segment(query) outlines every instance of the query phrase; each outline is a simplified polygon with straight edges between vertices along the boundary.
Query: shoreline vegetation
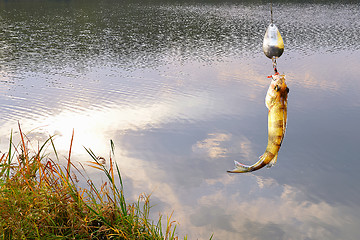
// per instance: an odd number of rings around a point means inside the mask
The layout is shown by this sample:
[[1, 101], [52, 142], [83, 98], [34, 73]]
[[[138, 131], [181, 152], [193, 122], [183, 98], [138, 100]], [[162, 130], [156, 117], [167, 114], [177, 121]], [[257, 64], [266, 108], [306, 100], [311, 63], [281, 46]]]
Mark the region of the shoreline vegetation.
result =
[[[30, 141], [22, 131], [19, 124], [20, 143], [16, 145], [13, 141], [13, 136], [11, 132], [9, 148], [7, 153], [0, 153], [0, 239], [163, 239], [167, 240], [180, 239], [175, 234], [177, 223], [171, 219], [171, 214], [166, 221], [166, 226], [162, 225], [163, 220], [161, 214], [156, 222], [149, 219], [150, 208], [149, 195], [142, 194], [135, 203], [127, 204], [123, 192], [123, 184], [118, 166], [112, 157], [114, 153], [114, 143], [110, 141], [111, 145], [110, 156], [105, 165], [104, 159], [97, 157], [90, 149], [86, 149], [91, 159], [86, 165], [96, 169], [106, 176], [107, 181], [98, 188], [86, 174], [85, 168], [80, 162], [78, 167], [71, 158], [72, 136], [66, 164], [60, 164], [60, 160], [53, 141], [53, 137], [49, 137], [43, 144], [34, 149], [30, 147]], [[79, 180], [80, 176], [86, 183], [87, 187], [80, 187]], [[48, 150], [55, 155], [55, 160], [50, 159]]]

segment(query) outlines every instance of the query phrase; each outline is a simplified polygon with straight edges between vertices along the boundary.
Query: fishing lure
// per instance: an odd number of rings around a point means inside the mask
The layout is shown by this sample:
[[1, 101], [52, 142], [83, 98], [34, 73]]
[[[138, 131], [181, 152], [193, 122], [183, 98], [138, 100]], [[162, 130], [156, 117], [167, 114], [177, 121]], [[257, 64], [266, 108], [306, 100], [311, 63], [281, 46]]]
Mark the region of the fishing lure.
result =
[[265, 34], [263, 42], [263, 51], [266, 56], [271, 59], [275, 59], [280, 57], [284, 51], [284, 43], [280, 33], [278, 29], [275, 25], [276, 24], [271, 23], [268, 27]]
[[280, 57], [284, 50], [284, 42], [278, 29], [273, 22], [272, 7], [271, 3], [271, 22], [266, 31], [263, 42], [263, 52], [268, 58], [272, 59], [275, 74], [269, 77], [272, 79], [265, 98], [265, 104], [269, 111], [268, 114], [268, 143], [265, 152], [255, 164], [248, 166], [235, 161], [235, 168], [227, 172], [234, 173], [252, 172], [265, 166], [272, 167], [277, 161], [278, 154], [285, 134], [287, 119], [287, 98], [289, 91], [285, 81], [285, 75], [280, 75], [277, 70], [276, 63], [276, 59]]

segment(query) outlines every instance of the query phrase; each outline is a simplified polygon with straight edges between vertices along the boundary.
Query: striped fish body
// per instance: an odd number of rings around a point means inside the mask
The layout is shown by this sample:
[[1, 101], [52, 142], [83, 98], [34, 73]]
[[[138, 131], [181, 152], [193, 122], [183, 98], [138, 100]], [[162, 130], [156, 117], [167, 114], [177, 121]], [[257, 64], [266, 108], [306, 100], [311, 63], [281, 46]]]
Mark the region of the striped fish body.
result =
[[266, 105], [269, 110], [268, 117], [268, 144], [264, 154], [266, 156], [262, 162], [267, 165], [271, 166], [275, 164], [277, 159], [277, 155], [284, 137], [286, 128], [287, 118], [287, 98], [289, 90], [285, 82], [285, 75], [273, 75], [272, 80], [267, 93], [265, 101]]
[[265, 100], [266, 105], [269, 110], [268, 117], [268, 143], [264, 154], [260, 158], [258, 162], [253, 165], [249, 166], [239, 163], [235, 160], [235, 169], [228, 171], [232, 173], [251, 172], [259, 169], [267, 165], [269, 167], [273, 166], [277, 162], [278, 153], [284, 137], [285, 133], [287, 118], [287, 98], [289, 90], [285, 82], [285, 75], [272, 75], [272, 81], [269, 87]]

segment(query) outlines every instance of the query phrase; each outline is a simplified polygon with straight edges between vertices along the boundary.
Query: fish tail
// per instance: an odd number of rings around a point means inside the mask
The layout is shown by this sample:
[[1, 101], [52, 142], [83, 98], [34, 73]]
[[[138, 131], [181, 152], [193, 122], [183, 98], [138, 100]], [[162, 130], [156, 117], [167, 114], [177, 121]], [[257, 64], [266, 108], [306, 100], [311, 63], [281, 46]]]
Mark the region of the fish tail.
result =
[[236, 173], [251, 172], [252, 170], [251, 171], [251, 166], [245, 165], [240, 163], [235, 160], [234, 159], [235, 167], [233, 170], [229, 170], [226, 172], [231, 173]]
[[245, 165], [240, 163], [236, 161], [234, 161], [235, 163], [235, 168], [232, 170], [227, 171], [227, 172], [232, 173], [242, 173], [255, 171], [267, 165], [271, 160], [266, 159], [268, 158], [267, 154], [262, 154], [264, 155], [260, 156], [259, 161], [252, 165]]
[[235, 163], [235, 168], [232, 170], [227, 171], [227, 172], [232, 173], [242, 173], [255, 171], [264, 167], [265, 166], [269, 167], [267, 168], [274, 166], [277, 161], [278, 154], [275, 154], [275, 155], [271, 153], [266, 151], [263, 155], [259, 157], [259, 161], [252, 165], [248, 165], [242, 164], [236, 161], [234, 161]]

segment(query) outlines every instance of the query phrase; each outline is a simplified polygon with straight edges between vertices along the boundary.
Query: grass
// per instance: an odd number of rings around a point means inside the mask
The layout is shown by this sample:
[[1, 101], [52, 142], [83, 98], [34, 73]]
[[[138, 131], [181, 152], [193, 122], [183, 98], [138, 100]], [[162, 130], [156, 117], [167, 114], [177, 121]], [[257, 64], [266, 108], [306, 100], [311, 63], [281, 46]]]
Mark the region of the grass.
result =
[[[175, 236], [176, 222], [171, 220], [171, 216], [167, 218], [166, 226], [162, 226], [162, 216], [156, 221], [151, 221], [149, 217], [150, 209], [149, 196], [145, 194], [141, 195], [136, 203], [128, 204], [124, 198], [122, 178], [117, 163], [113, 161], [114, 151], [114, 145], [111, 140], [110, 154], [107, 166], [103, 163], [103, 159], [97, 157], [90, 149], [86, 149], [90, 160], [87, 165], [106, 175], [106, 182], [97, 187], [87, 175], [84, 166], [79, 163], [76, 165], [71, 159], [72, 138], [65, 164], [61, 164], [52, 137], [50, 137], [35, 149], [30, 147], [30, 142], [19, 126], [20, 143], [16, 145], [13, 142], [13, 136], [11, 132], [8, 152], [0, 154], [0, 239], [163, 239], [168, 240], [179, 239]], [[79, 178], [86, 183], [86, 187], [80, 187]], [[55, 156], [50, 160], [50, 153]]]

